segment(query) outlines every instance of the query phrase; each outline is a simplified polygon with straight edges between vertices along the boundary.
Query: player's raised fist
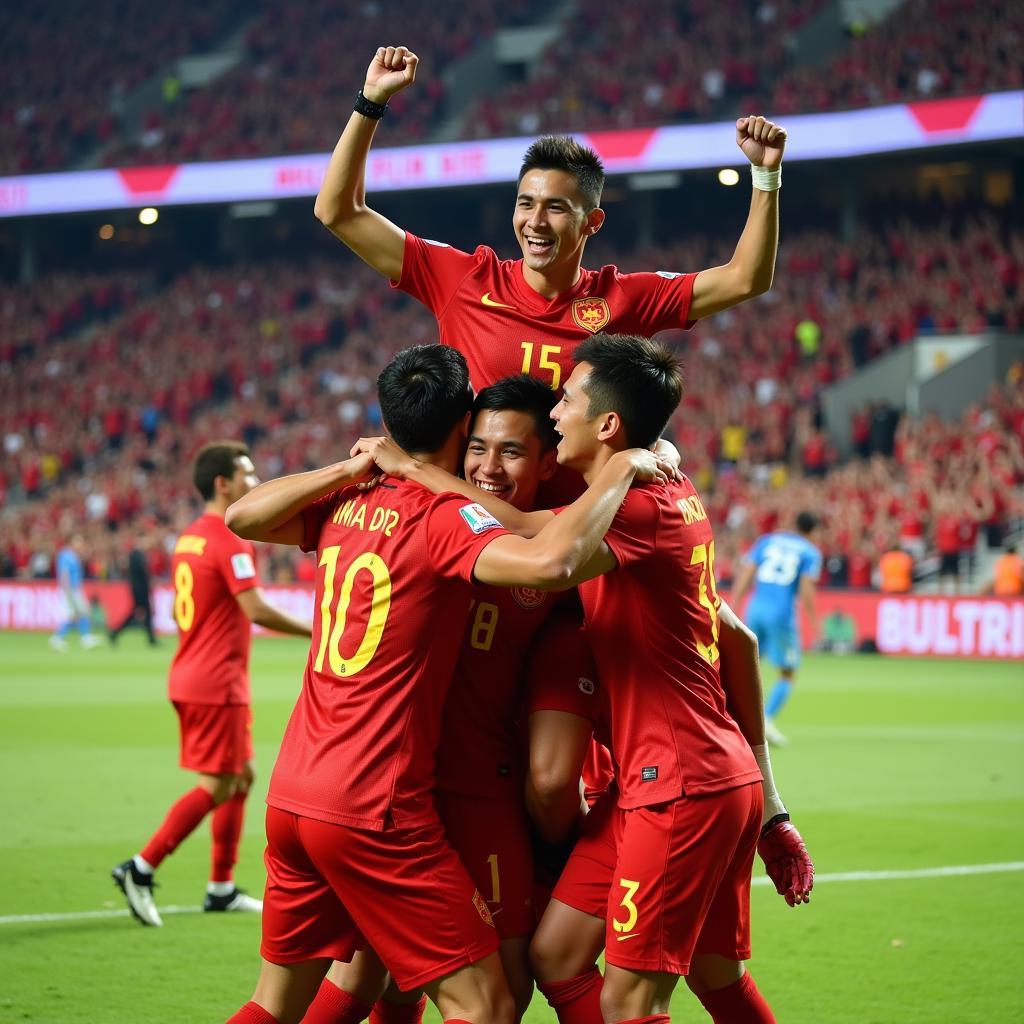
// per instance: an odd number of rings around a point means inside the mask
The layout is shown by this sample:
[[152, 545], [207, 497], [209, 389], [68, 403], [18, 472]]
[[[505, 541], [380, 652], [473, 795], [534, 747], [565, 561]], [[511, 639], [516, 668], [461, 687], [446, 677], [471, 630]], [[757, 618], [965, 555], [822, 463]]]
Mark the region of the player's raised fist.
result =
[[414, 81], [419, 58], [405, 46], [388, 46], [379, 48], [369, 64], [363, 89], [364, 97], [376, 103], [385, 104], [389, 98], [409, 85]]
[[759, 115], [749, 115], [736, 120], [736, 142], [751, 164], [770, 170], [778, 168], [781, 163], [787, 137], [785, 129]]
[[782, 821], [775, 824], [759, 837], [758, 852], [765, 864], [766, 870], [778, 893], [784, 897], [790, 907], [809, 902], [809, 895], [813, 887], [814, 870], [812, 861], [798, 830], [789, 821]]

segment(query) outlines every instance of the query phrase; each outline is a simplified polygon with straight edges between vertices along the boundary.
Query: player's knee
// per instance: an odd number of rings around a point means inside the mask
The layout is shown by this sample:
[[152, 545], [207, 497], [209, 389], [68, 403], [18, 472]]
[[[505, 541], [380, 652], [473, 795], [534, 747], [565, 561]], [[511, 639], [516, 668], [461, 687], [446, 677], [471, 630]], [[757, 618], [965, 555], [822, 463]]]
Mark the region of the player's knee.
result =
[[241, 783], [242, 776], [230, 772], [212, 777], [212, 785], [209, 789], [215, 805], [220, 805], [231, 797]]
[[695, 955], [691, 963], [689, 973], [685, 979], [688, 987], [697, 995], [727, 987], [740, 979], [745, 971], [743, 963], [715, 955]]

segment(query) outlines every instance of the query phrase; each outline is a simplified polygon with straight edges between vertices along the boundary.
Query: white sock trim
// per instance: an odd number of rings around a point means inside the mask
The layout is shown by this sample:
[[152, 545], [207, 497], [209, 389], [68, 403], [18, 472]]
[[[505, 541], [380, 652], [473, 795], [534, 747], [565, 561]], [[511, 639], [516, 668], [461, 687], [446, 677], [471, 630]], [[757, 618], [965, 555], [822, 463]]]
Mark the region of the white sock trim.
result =
[[220, 896], [230, 895], [235, 889], [235, 885], [234, 881], [220, 882], [209, 881], [207, 887], [207, 893], [211, 895]]
[[144, 874], [153, 874], [155, 870], [153, 866], [140, 855], [136, 854], [132, 858], [135, 866], [138, 871]]

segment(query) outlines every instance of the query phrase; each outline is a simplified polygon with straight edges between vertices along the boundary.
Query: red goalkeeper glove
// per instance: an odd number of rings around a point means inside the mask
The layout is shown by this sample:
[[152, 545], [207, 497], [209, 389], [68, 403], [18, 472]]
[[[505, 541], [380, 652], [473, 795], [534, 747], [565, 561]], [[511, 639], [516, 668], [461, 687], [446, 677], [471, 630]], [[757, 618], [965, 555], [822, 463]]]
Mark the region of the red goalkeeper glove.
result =
[[790, 823], [788, 814], [780, 814], [771, 819], [763, 828], [758, 843], [758, 853], [764, 862], [766, 870], [778, 893], [783, 896], [790, 907], [809, 902], [809, 895], [813, 887], [814, 867], [804, 843], [797, 829]]

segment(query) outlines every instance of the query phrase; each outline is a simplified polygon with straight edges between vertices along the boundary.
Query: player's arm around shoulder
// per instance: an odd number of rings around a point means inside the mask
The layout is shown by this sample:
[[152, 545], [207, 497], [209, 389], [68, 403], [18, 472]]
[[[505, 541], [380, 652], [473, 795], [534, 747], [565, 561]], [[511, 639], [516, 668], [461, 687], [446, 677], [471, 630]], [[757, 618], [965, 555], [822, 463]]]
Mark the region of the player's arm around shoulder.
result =
[[376, 127], [391, 96], [410, 85], [415, 79], [418, 57], [404, 46], [379, 47], [370, 63], [357, 105], [334, 150], [314, 205], [314, 214], [329, 230], [369, 265], [391, 280], [401, 279], [404, 256], [405, 234], [403, 230], [367, 205], [365, 199], [365, 174], [367, 157]]
[[372, 460], [367, 454], [358, 456], [320, 469], [279, 478], [259, 484], [227, 509], [224, 522], [233, 533], [248, 540], [300, 546], [306, 533], [301, 511], [318, 499], [342, 487], [370, 479], [375, 472]]
[[749, 115], [736, 121], [736, 142], [752, 166], [753, 192], [748, 219], [732, 257], [727, 264], [701, 271], [694, 281], [690, 312], [691, 317], [698, 319], [714, 314], [770, 290], [773, 278], [778, 241], [779, 188], [781, 181], [781, 163], [786, 141], [785, 129], [760, 115]]

